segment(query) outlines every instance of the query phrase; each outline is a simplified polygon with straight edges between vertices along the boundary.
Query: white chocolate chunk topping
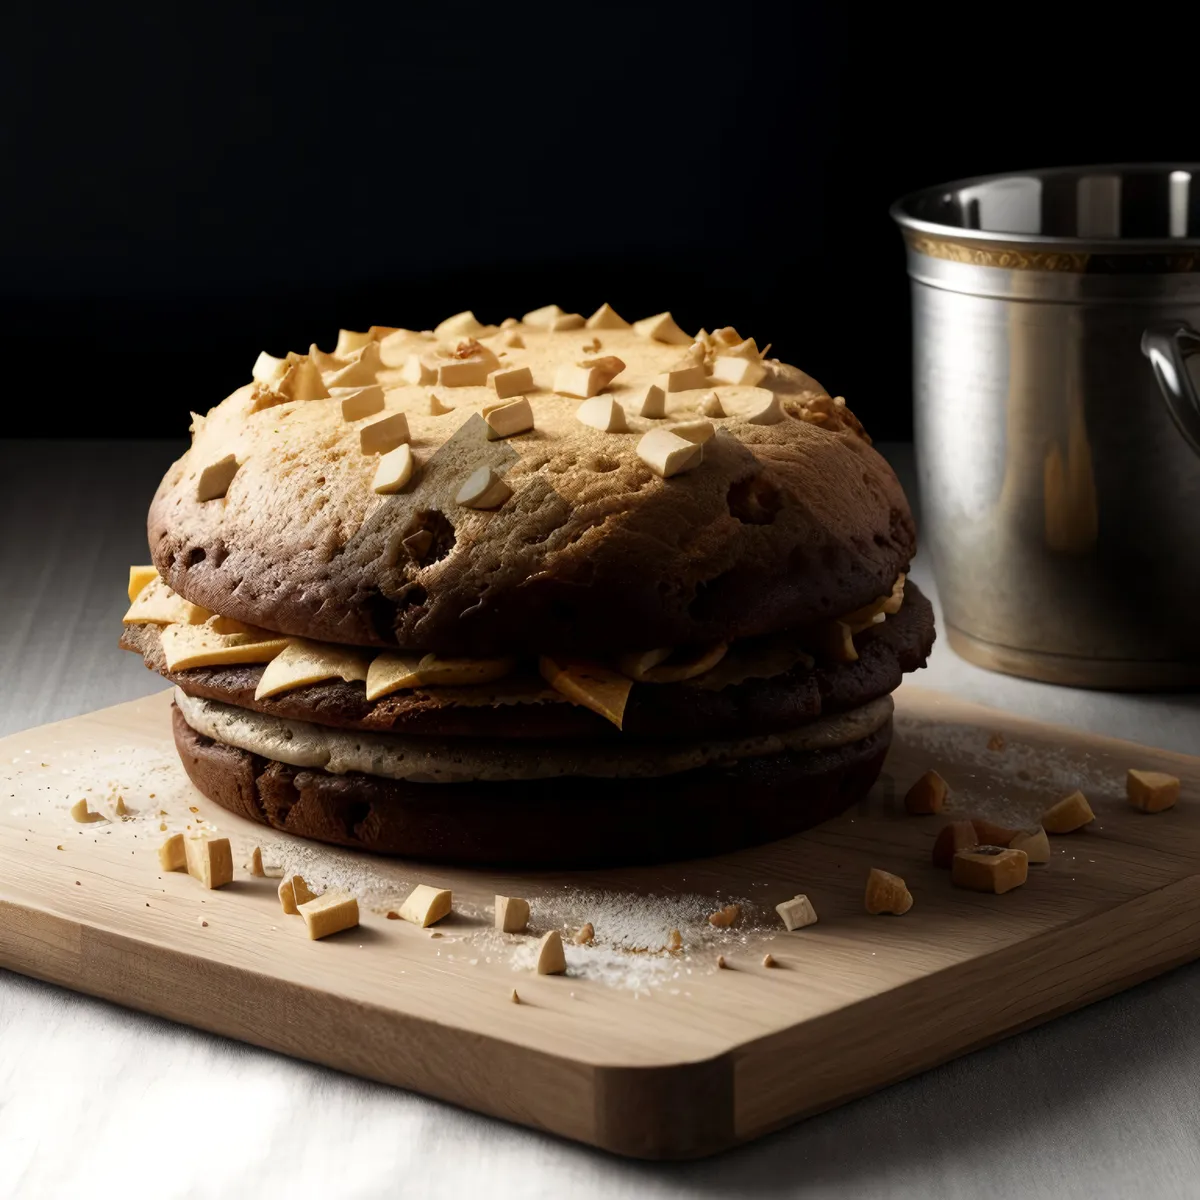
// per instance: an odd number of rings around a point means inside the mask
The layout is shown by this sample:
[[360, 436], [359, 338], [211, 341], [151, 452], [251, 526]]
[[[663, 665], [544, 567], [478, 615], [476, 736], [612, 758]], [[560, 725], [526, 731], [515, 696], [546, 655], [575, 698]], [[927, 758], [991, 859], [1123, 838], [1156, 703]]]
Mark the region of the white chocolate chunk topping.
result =
[[184, 599], [172, 590], [158, 575], [141, 589], [123, 619], [123, 624], [150, 624], [169, 625], [177, 623], [200, 625], [212, 616], [209, 611]]
[[534, 418], [529, 400], [525, 396], [498, 404], [483, 407], [483, 415], [488, 427], [488, 440], [496, 440], [527, 432], [534, 428]]
[[715, 382], [751, 387], [755, 386], [767, 375], [767, 369], [758, 361], [746, 358], [722, 355], [715, 358], [712, 365], [711, 378]]
[[711, 420], [700, 419], [683, 422], [669, 427], [669, 432], [694, 444], [702, 445], [711, 439], [715, 433], [715, 428]]
[[632, 686], [632, 681], [620, 674], [598, 664], [560, 659], [542, 655], [539, 660], [539, 672], [550, 686], [574, 702], [588, 708], [621, 729], [624, 711]]
[[166, 871], [176, 871], [186, 869], [186, 854], [184, 844], [184, 838], [182, 832], [168, 836], [159, 847], [158, 852], [160, 867]]
[[305, 401], [327, 398], [328, 392], [321, 374], [317, 367], [308, 357], [290, 353], [285, 361], [285, 368], [274, 389], [279, 395], [288, 400]]
[[339, 402], [342, 418], [346, 421], [355, 421], [376, 414], [385, 407], [384, 389], [376, 383], [357, 387], [330, 387], [330, 396]]
[[584, 318], [579, 313], [569, 314], [565, 313], [553, 318], [548, 326], [552, 332], [567, 331], [583, 327], [585, 323]]
[[640, 460], [665, 479], [682, 473], [700, 465], [703, 459], [703, 446], [679, 436], [667, 429], [653, 429], [645, 434], [638, 443], [636, 452]]
[[354, 352], [360, 350], [373, 340], [372, 334], [368, 332], [359, 332], [343, 329], [339, 329], [337, 341], [334, 352], [334, 356], [345, 359]]
[[128, 598], [132, 603], [140, 593], [149, 583], [158, 578], [157, 569], [151, 565], [131, 565], [129, 569], [129, 576], [127, 592]]
[[511, 489], [489, 464], [480, 467], [468, 477], [456, 494], [456, 503], [465, 507], [484, 510], [497, 508], [504, 504], [513, 494]]
[[197, 480], [196, 497], [198, 501], [203, 502], [224, 497], [240, 465], [235, 455], [231, 453], [203, 468]]
[[272, 384], [281, 379], [287, 367], [286, 359], [277, 358], [264, 351], [258, 355], [252, 370], [252, 379], [256, 382], [267, 384]]
[[439, 340], [455, 341], [467, 338], [485, 336], [495, 331], [495, 326], [486, 326], [479, 322], [472, 311], [464, 311], [446, 319], [436, 326], [433, 332]]
[[411, 353], [406, 355], [401, 373], [402, 382], [412, 385], [428, 385], [436, 382], [439, 374], [435, 368], [424, 362], [420, 354]]
[[551, 304], [525, 314], [522, 319], [522, 323], [530, 326], [548, 329], [552, 327], [555, 321], [567, 315], [557, 304]]
[[585, 399], [595, 396], [609, 386], [618, 375], [625, 370], [625, 364], [620, 358], [611, 355], [600, 358], [580, 361], [574, 364], [562, 364], [556, 372], [553, 390], [560, 394]]
[[360, 431], [360, 449], [364, 455], [384, 454], [409, 441], [410, 433], [407, 415], [402, 412], [396, 412], [362, 427]]
[[265, 630], [247, 626], [232, 632], [218, 632], [220, 618], [211, 618], [202, 625], [174, 624], [163, 627], [161, 634], [161, 644], [168, 671], [176, 671], [207, 666], [269, 662], [287, 647], [287, 639]]
[[652, 383], [644, 386], [632, 394], [631, 405], [636, 415], [652, 419], [663, 419], [666, 415], [666, 392], [656, 384]]
[[324, 372], [322, 377], [327, 389], [365, 387], [374, 383], [381, 366], [380, 351], [378, 343], [370, 342], [359, 351], [356, 358], [345, 366], [337, 370]]
[[255, 692], [255, 699], [259, 700], [296, 688], [334, 678], [340, 678], [347, 682], [367, 680], [368, 657], [350, 648], [292, 638], [286, 648], [268, 663]]
[[685, 365], [663, 373], [657, 377], [656, 382], [665, 391], [670, 393], [703, 388], [709, 386], [709, 378], [703, 367], [698, 365]]
[[629, 431], [624, 409], [612, 396], [596, 396], [583, 402], [576, 411], [577, 419], [584, 424], [604, 432], [624, 432]]
[[437, 383], [444, 387], [485, 386], [489, 374], [500, 366], [500, 361], [492, 351], [473, 339], [461, 341], [454, 349], [438, 354]]
[[639, 335], [656, 341], [672, 344], [688, 345], [694, 340], [680, 329], [669, 312], [665, 312], [634, 322], [633, 329]]
[[607, 303], [603, 303], [587, 320], [585, 325], [589, 330], [606, 329], [629, 329], [630, 325]]
[[713, 418], [722, 418], [728, 415], [723, 408], [719, 397], [716, 391], [709, 390], [700, 399], [700, 410], [705, 416]]
[[468, 686], [486, 684], [500, 679], [511, 673], [517, 662], [512, 658], [444, 658], [430, 653], [421, 657], [385, 652], [372, 659], [366, 681], [366, 698], [371, 701], [396, 691], [428, 686]]
[[428, 410], [430, 415], [435, 416], [445, 415], [453, 411], [453, 407], [445, 404], [441, 398], [434, 392], [428, 393]]
[[208, 889], [216, 889], [231, 883], [233, 879], [233, 862], [230, 842], [227, 837], [192, 836], [183, 838], [187, 873]]
[[383, 495], [395, 494], [407, 486], [414, 474], [415, 462], [410, 446], [405, 442], [381, 455], [372, 483], [372, 488], [375, 493]]
[[501, 340], [505, 346], [511, 349], [521, 349], [525, 348], [525, 342], [522, 336], [518, 332], [512, 331], [508, 331], [503, 336]]
[[779, 397], [771, 393], [768, 400], [748, 414], [744, 419], [749, 423], [759, 425], [767, 425], [776, 424], [784, 420], [786, 415], [780, 404]]
[[502, 399], [518, 396], [535, 389], [531, 370], [528, 365], [497, 370], [491, 374], [490, 380], [497, 396]]
[[817, 923], [818, 918], [811, 903], [806, 895], [801, 894], [776, 906], [776, 910], [789, 932]]

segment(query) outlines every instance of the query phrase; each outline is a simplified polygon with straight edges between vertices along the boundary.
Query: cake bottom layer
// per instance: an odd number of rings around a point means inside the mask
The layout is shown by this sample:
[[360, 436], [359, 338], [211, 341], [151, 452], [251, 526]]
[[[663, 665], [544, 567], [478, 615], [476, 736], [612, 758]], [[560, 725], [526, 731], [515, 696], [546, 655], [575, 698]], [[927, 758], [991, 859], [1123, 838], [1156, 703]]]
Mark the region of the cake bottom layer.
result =
[[194, 730], [175, 706], [173, 724], [176, 746], [190, 779], [205, 796], [229, 810], [289, 834], [377, 853], [466, 865], [500, 864], [560, 868], [671, 860], [725, 852], [794, 834], [836, 815], [866, 795], [881, 770], [892, 737], [891, 718], [863, 738], [831, 748], [785, 751], [653, 778], [609, 779], [583, 776], [513, 782], [416, 783], [351, 772], [337, 774], [285, 764], [215, 740]]

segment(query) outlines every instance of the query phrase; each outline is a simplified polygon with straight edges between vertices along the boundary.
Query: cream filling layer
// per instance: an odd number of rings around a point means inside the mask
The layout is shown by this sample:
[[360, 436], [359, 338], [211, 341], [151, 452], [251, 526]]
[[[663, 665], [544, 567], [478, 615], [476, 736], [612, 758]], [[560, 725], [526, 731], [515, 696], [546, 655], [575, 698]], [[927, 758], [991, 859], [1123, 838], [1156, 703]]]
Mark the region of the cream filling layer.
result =
[[193, 696], [175, 688], [175, 701], [189, 726], [203, 736], [288, 765], [339, 774], [354, 772], [417, 783], [498, 782], [577, 776], [636, 778], [668, 776], [701, 767], [729, 765], [743, 759], [794, 751], [830, 749], [862, 739], [884, 726], [894, 712], [891, 696], [881, 697], [853, 710], [778, 733], [736, 739], [645, 743], [531, 743], [517, 740], [420, 737], [343, 730], [271, 716]]

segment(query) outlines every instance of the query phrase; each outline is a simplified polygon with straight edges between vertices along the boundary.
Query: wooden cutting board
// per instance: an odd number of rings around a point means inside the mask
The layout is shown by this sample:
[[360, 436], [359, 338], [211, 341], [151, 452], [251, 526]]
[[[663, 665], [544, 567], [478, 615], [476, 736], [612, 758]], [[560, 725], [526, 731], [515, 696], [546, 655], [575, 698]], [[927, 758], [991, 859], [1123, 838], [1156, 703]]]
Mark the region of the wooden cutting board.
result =
[[[0, 965], [86, 993], [633, 1156], [690, 1158], [722, 1150], [1135, 983], [1200, 954], [1200, 759], [1048, 727], [905, 685], [898, 694], [896, 742], [880, 784], [858, 809], [805, 835], [721, 858], [630, 870], [524, 875], [397, 864], [271, 836], [200, 798], [177, 764], [169, 732], [169, 692], [0, 740]], [[948, 777], [958, 810], [1026, 823], [1076, 785], [1088, 794], [1099, 819], [1084, 832], [1053, 840], [1054, 856], [1018, 891], [999, 897], [957, 891], [927, 860], [939, 819], [905, 816], [900, 799], [911, 780], [932, 765]], [[322, 885], [349, 884], [364, 901], [362, 927], [316, 943], [277, 904], [274, 880], [239, 875], [232, 886], [210, 893], [184, 874], [162, 874], [155, 851], [166, 833], [203, 820], [216, 824], [241, 853], [257, 843]], [[569, 948], [569, 975], [541, 978], [529, 970], [534, 939], [495, 933], [488, 910], [496, 892], [531, 898], [534, 932], [594, 922], [597, 945]], [[1167, 770], [1185, 780], [1179, 807], [1155, 817], [1135, 812], [1122, 798], [1128, 766]], [[385, 915], [418, 880], [453, 888], [456, 913], [437, 927], [441, 937]], [[863, 883], [872, 865], [906, 878], [916, 903], [905, 917], [868, 916], [862, 909]], [[772, 906], [802, 890], [815, 902], [820, 924], [789, 935]], [[118, 793], [133, 815], [81, 826], [67, 808], [80, 797], [109, 815]], [[746, 918], [731, 931], [714, 929], [704, 915], [730, 899], [744, 903]], [[675, 927], [684, 946], [665, 949]]]

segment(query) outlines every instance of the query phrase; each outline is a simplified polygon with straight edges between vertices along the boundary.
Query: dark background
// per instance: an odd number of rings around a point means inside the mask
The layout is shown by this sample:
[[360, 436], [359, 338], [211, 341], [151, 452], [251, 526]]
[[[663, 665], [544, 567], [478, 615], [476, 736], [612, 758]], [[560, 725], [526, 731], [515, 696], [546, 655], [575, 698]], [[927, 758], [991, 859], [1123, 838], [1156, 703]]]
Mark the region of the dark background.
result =
[[8, 392], [6, 434], [183, 435], [190, 409], [205, 410], [247, 379], [257, 351], [331, 347], [339, 325], [428, 327], [465, 306], [489, 322], [551, 302], [586, 313], [606, 299], [630, 320], [670, 307], [686, 330], [732, 323], [846, 396], [878, 438], [906, 437], [911, 429], [907, 293], [901, 241], [886, 212], [901, 192], [964, 175], [1067, 162], [1196, 157], [1199, 92], [1174, 61], [1190, 38], [1175, 8], [1171, 41], [1162, 41], [1152, 8], [1126, 9], [1120, 27], [1072, 14], [1008, 7], [1002, 25], [971, 27], [967, 10], [850, 13], [844, 4], [451, 4], [247, 6], [228, 18], [203, 5], [130, 9], [23, 7], [9, 20], [2, 57], [4, 185], [0, 198], [0, 351]]

